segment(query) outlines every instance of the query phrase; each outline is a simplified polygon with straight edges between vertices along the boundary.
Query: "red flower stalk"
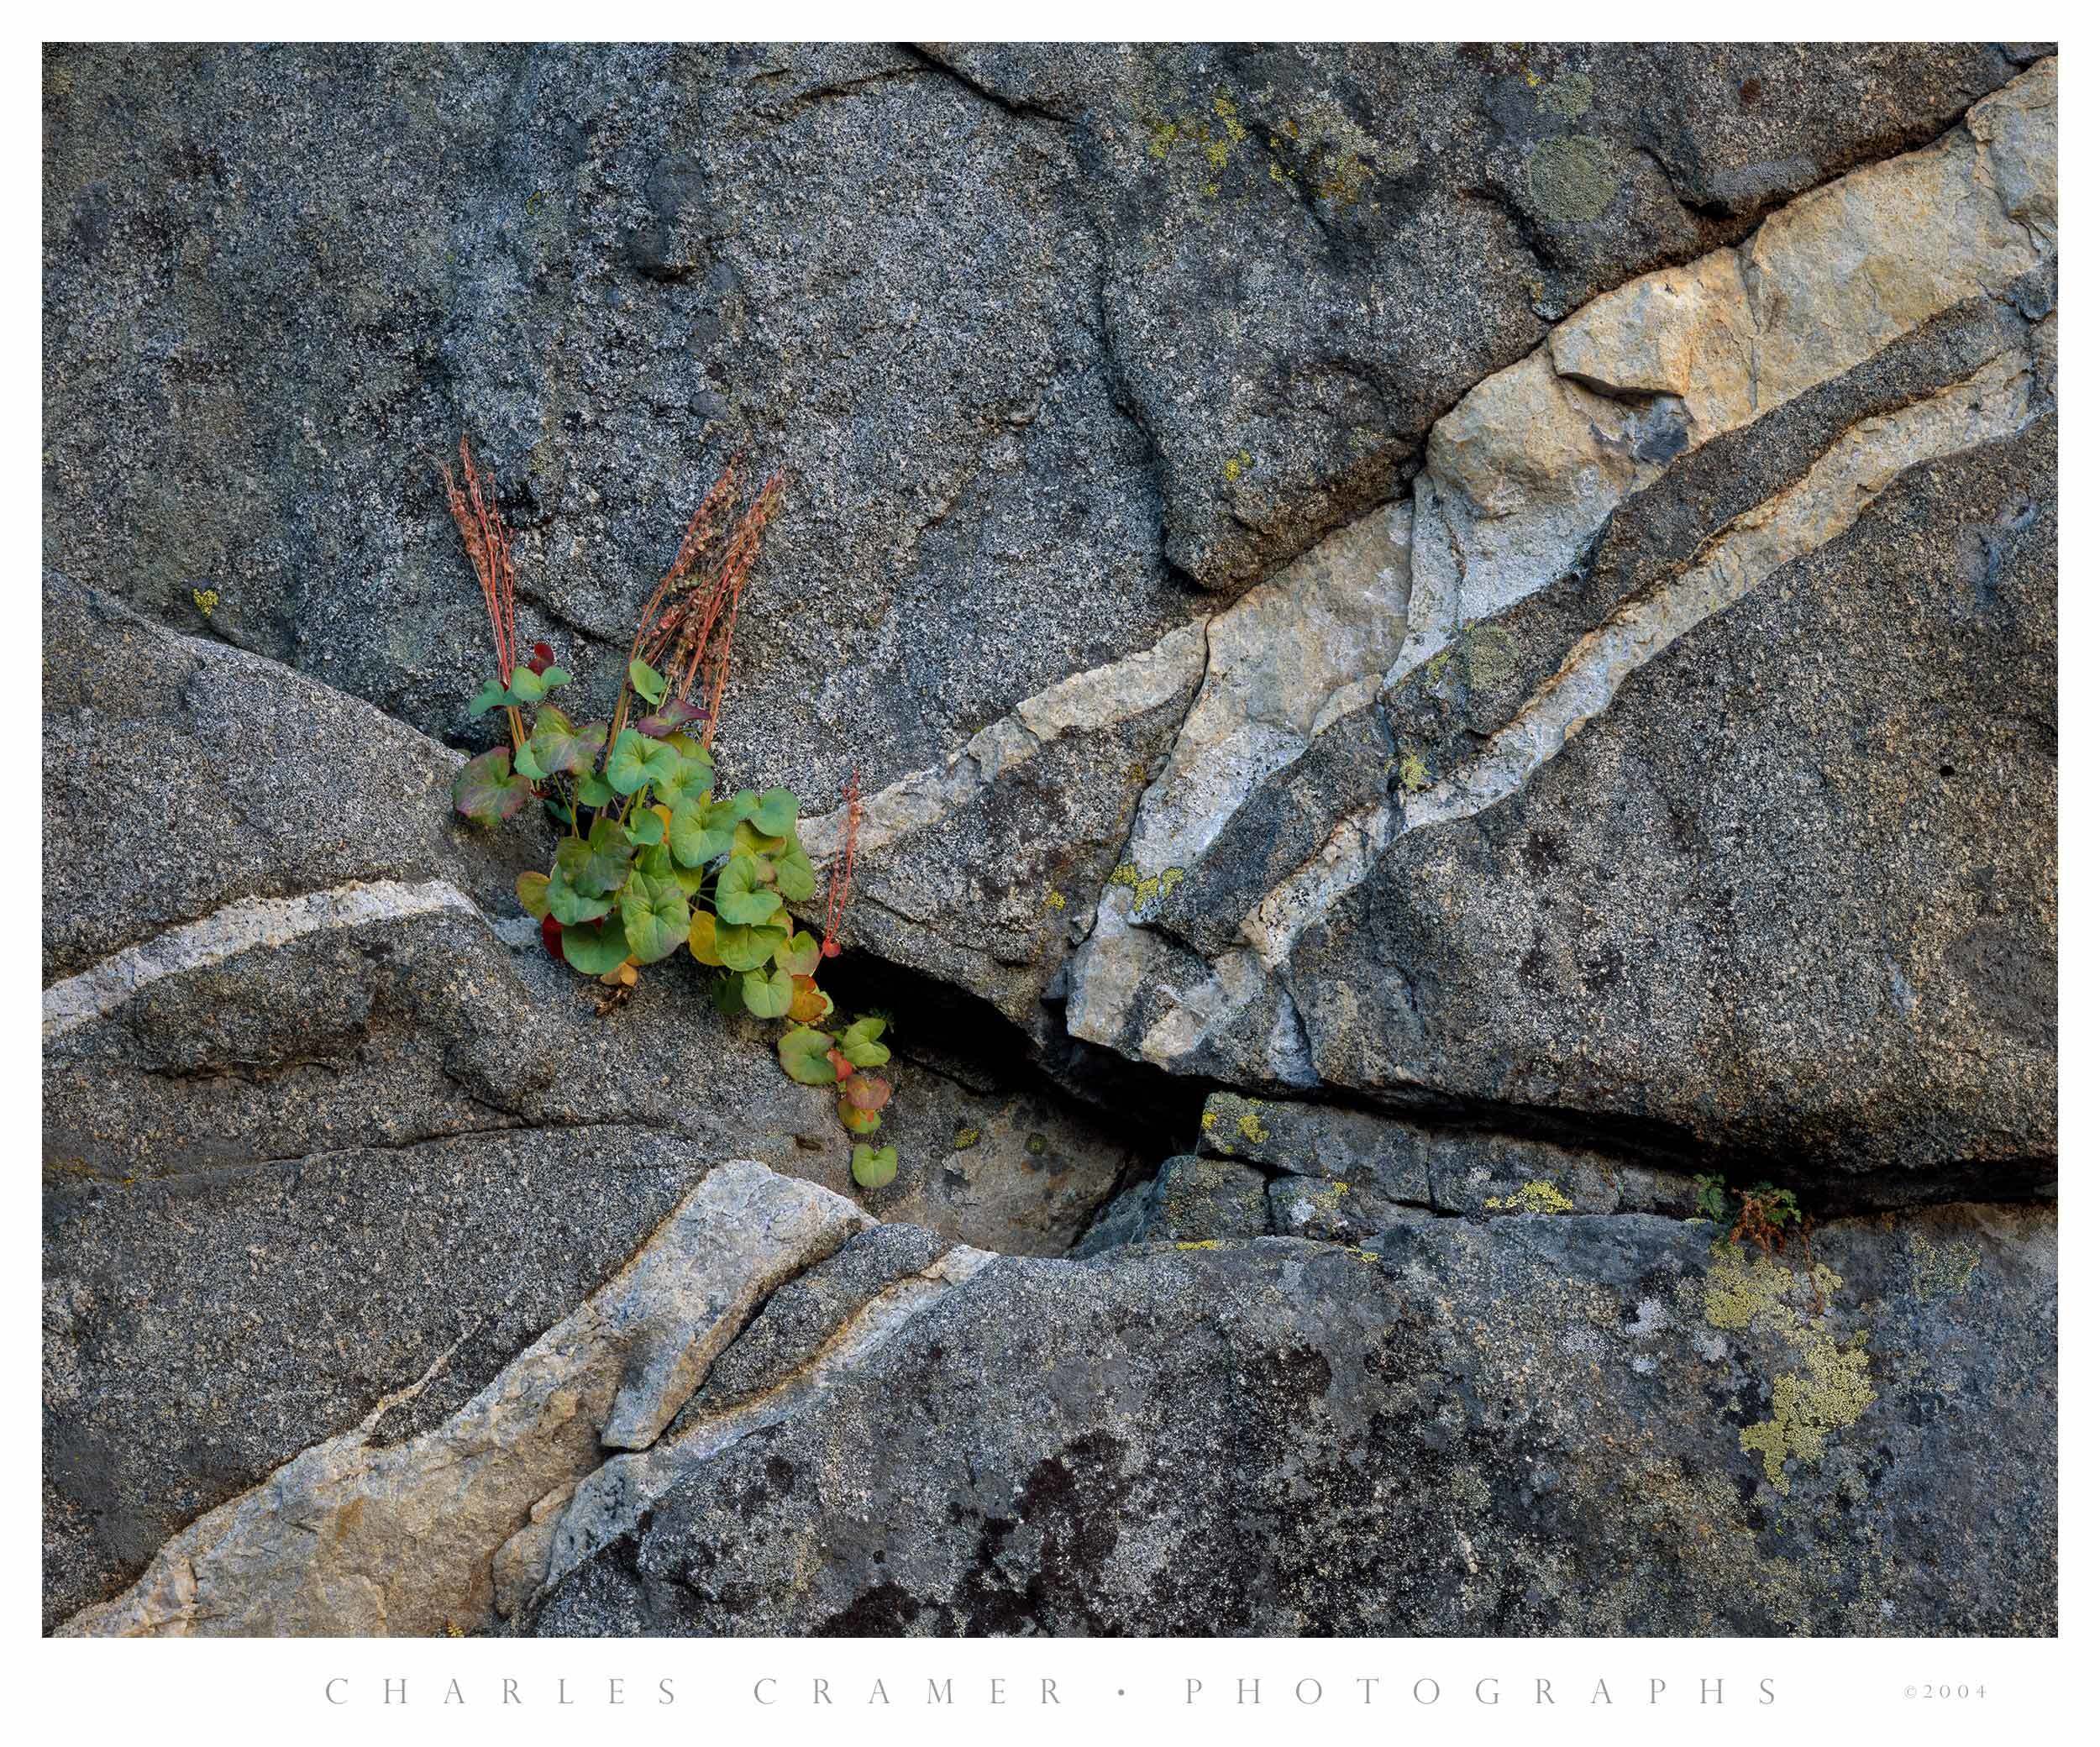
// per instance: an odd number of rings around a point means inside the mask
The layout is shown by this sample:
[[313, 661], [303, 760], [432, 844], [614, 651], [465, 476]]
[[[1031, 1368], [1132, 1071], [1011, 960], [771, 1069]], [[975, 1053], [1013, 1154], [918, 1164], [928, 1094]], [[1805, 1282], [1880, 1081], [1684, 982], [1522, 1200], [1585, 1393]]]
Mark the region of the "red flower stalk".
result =
[[765, 527], [780, 505], [784, 488], [780, 475], [770, 476], [722, 544], [723, 522], [738, 494], [740, 457], [732, 459], [693, 516], [672, 565], [643, 611], [629, 658], [644, 660], [665, 677], [668, 695], [690, 703], [696, 684], [705, 690], [703, 742], [711, 748], [719, 718], [741, 599]]
[[501, 683], [507, 687], [518, 661], [515, 615], [516, 582], [509, 535], [500, 512], [484, 489], [483, 477], [474, 464], [465, 437], [462, 437], [459, 453], [466, 488], [463, 493], [449, 465], [440, 463], [449, 508], [480, 585], [491, 622]]
[[832, 859], [827, 894], [825, 931], [822, 946], [822, 955], [828, 959], [840, 955], [837, 936], [848, 902], [853, 863], [862, 817], [858, 768], [852, 772], [845, 794], [846, 817], [840, 848]]

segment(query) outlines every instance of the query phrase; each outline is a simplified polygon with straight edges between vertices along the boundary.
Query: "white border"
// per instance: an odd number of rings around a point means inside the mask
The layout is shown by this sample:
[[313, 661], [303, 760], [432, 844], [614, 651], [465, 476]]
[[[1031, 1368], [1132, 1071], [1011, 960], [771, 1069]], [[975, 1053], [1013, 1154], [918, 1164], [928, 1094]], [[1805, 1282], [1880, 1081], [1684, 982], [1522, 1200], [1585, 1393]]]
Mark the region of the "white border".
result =
[[[38, 1638], [38, 1354], [37, 1136], [24, 1131], [8, 1146], [17, 1194], [4, 1340], [15, 1435], [4, 1442], [9, 1681], [4, 1690], [16, 1728], [39, 1736], [95, 1740], [135, 1733], [160, 1740], [553, 1739], [642, 1726], [668, 1739], [944, 1740], [984, 1737], [1066, 1742], [1074, 1731], [1160, 1729], [1237, 1740], [1795, 1739], [1856, 1742], [1878, 1727], [1911, 1742], [2068, 1737], [2084, 1671], [2076, 1658], [2091, 1626], [2091, 1412], [2066, 1361], [2060, 1443], [2071, 1474], [2063, 1498], [2061, 1640], [1373, 1640], [605, 1643], [358, 1642], [114, 1645]], [[1310, 39], [1344, 39], [1421, 23], [1481, 39], [1565, 39], [1572, 21], [1596, 38], [1958, 39], [1982, 21], [1973, 7], [1780, 4], [1702, 11], [1643, 3], [1574, 14], [1547, 6], [1490, 6], [1426, 18], [1363, 6], [1068, 5], [1024, 13], [948, 4], [904, 8], [823, 6], [731, 15], [651, 5], [589, 13], [526, 0], [507, 6], [311, 8], [77, 4], [37, 23], [66, 39], [327, 37], [559, 38], [584, 24], [596, 35], [648, 38], [701, 27], [816, 39], [1256, 37], [1284, 24]], [[7, 355], [9, 526], [40, 564], [39, 446], [31, 411], [39, 404], [40, 55], [36, 41], [8, 40], [8, 238], [23, 257], [6, 281], [18, 348]], [[2090, 1258], [2081, 1177], [2092, 1120], [2092, 990], [2100, 973], [2082, 901], [2066, 903], [2061, 964], [2068, 1243], [2060, 1349], [2068, 1362], [2089, 1351], [2089, 1306], [2075, 1256]], [[2066, 531], [2061, 647], [2073, 685], [2063, 689], [2062, 842], [2070, 893], [2087, 892], [2092, 772], [2100, 760], [2088, 672], [2099, 655], [2076, 517]], [[26, 1111], [37, 1096], [38, 995], [25, 976], [6, 1008], [8, 1107]], [[2063, 104], [2063, 179], [2076, 207], [2085, 144], [2080, 105]], [[2064, 39], [2071, 8], [2045, 4], [2010, 18], [2024, 36]], [[16, 871], [40, 865], [34, 809], [15, 806]], [[2082, 285], [2082, 226], [2066, 226], [2067, 282]], [[2082, 349], [2075, 324], [2061, 359], [2065, 382], [2082, 379]], [[1984, 1688], [1966, 1701], [1904, 1696], [1940, 1683]], [[31, 626], [8, 638], [15, 674], [29, 671]], [[927, 1679], [953, 1681], [953, 1707], [925, 1702]], [[2082, 32], [2064, 41], [2071, 90], [2080, 75]], [[1307, 1676], [1322, 1682], [1322, 1702], [1301, 1705], [1292, 1687]], [[815, 1706], [804, 1689], [816, 1677], [829, 1681], [835, 1706]], [[2074, 419], [2062, 442], [2074, 474], [2084, 434]], [[1260, 1704], [1231, 1702], [1241, 1678], [1261, 1681]], [[1422, 1676], [1438, 1682], [1438, 1702], [1419, 1703], [1409, 1690]], [[1029, 1702], [1042, 1678], [1057, 1681], [1062, 1704]], [[1699, 1681], [1719, 1676], [1723, 1702], [1698, 1703]], [[407, 1681], [406, 1703], [385, 1702], [387, 1678]], [[1498, 1681], [1499, 1705], [1471, 1696], [1481, 1679]], [[758, 1702], [753, 1683], [770, 1676], [774, 1704]], [[505, 1676], [518, 1680], [519, 1704], [501, 1703]], [[1551, 1681], [1556, 1703], [1535, 1702], [1538, 1679]], [[990, 1703], [994, 1676], [1005, 1679], [1005, 1704]], [[879, 1676], [892, 1703], [867, 1702]], [[1368, 1705], [1356, 1680], [1380, 1680]]]

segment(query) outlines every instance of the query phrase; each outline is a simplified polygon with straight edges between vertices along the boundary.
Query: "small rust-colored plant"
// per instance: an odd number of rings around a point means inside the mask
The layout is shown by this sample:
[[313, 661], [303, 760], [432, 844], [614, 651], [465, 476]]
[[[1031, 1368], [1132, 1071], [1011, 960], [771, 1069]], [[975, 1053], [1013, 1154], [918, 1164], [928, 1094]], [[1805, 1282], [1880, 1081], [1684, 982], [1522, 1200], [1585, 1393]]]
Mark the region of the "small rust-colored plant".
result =
[[859, 819], [858, 773], [848, 790], [846, 828], [832, 867], [822, 941], [796, 927], [788, 906], [814, 898], [817, 875], [798, 837], [798, 799], [783, 786], [719, 797], [712, 755], [741, 603], [765, 529], [783, 501], [782, 480], [772, 475], [738, 516], [739, 468], [732, 459], [691, 517], [670, 568], [644, 605], [611, 719], [580, 723], [549, 700], [572, 679], [544, 643], [518, 660], [511, 541], [493, 496], [462, 440], [463, 488], [444, 467], [447, 497], [488, 607], [499, 672], [471, 701], [471, 717], [506, 710], [511, 740], [468, 761], [453, 787], [458, 812], [489, 826], [514, 816], [535, 798], [564, 832], [548, 871], [520, 875], [516, 890], [553, 955], [604, 985], [600, 1012], [620, 1006], [638, 985], [641, 968], [683, 948], [714, 971], [713, 1001], [723, 1013], [791, 1021], [777, 1047], [783, 1069], [803, 1084], [837, 1086], [838, 1118], [855, 1139], [853, 1174], [864, 1188], [881, 1188], [896, 1174], [895, 1148], [869, 1146], [892, 1089], [869, 1070], [889, 1061], [880, 1017], [864, 1017], [835, 1032], [820, 1029], [835, 1008], [816, 979], [822, 960], [837, 955]]
[[[1697, 1204], [1702, 1215], [1719, 1225], [1730, 1225], [1729, 1241], [1753, 1243], [1765, 1256], [1784, 1257], [1791, 1243], [1798, 1244], [1803, 1262], [1808, 1264], [1819, 1314], [1822, 1309], [1822, 1294], [1809, 1241], [1814, 1222], [1803, 1213], [1793, 1192], [1763, 1181], [1746, 1188], [1730, 1188], [1719, 1174], [1696, 1177]], [[1730, 1198], [1736, 1204], [1731, 1220]]]

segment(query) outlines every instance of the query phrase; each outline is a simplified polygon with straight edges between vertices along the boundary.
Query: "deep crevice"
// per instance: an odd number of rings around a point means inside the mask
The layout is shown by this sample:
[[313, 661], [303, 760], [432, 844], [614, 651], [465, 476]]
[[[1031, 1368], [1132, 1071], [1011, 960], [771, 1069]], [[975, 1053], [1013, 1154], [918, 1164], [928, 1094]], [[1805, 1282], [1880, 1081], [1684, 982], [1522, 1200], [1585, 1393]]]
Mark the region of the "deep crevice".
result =
[[1051, 1025], [1042, 1044], [984, 999], [917, 969], [886, 960], [864, 950], [844, 954], [825, 969], [824, 983], [842, 1015], [879, 1011], [892, 1020], [889, 1041], [899, 1058], [979, 1094], [1026, 1092], [1046, 1099], [1121, 1149], [1168, 1154], [1194, 1138], [1207, 1085], [1069, 1037], [1063, 1031], [1062, 1003], [1045, 1003]]

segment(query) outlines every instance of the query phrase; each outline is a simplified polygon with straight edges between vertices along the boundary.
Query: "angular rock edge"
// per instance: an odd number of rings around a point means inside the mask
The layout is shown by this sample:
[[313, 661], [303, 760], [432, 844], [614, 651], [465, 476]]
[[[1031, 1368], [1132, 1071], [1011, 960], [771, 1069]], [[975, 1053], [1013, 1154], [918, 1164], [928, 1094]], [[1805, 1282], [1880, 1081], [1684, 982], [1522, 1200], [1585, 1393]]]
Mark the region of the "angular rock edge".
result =
[[128, 1592], [72, 1617], [59, 1636], [429, 1635], [486, 1628], [494, 1621], [493, 1561], [542, 1499], [588, 1477], [612, 1436], [642, 1445], [668, 1422], [769, 1293], [873, 1222], [844, 1199], [745, 1160], [719, 1165], [617, 1275], [513, 1361], [489, 1385], [441, 1425], [397, 1445], [375, 1444], [371, 1435], [386, 1412], [424, 1384], [381, 1402], [357, 1429], [308, 1448], [252, 1490], [209, 1513], [171, 1540]]

